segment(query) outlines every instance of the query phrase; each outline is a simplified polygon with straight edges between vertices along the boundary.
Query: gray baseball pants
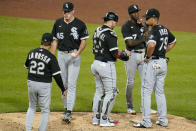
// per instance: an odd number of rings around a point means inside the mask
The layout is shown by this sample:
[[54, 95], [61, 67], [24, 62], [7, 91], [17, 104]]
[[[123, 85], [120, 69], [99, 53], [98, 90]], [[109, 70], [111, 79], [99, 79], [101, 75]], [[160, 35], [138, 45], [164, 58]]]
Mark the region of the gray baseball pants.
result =
[[62, 79], [65, 87], [67, 87], [67, 95], [66, 97], [62, 96], [62, 99], [64, 104], [64, 108], [68, 108], [66, 109], [72, 111], [74, 107], [75, 103], [76, 95], [76, 91], [77, 81], [80, 69], [81, 58], [80, 55], [78, 57], [74, 58], [72, 58], [71, 53], [65, 53], [62, 51], [58, 51], [58, 62], [62, 73], [61, 74]]
[[162, 58], [159, 59], [153, 59], [149, 61], [150, 62], [144, 64], [143, 73], [143, 82], [142, 86], [143, 90], [143, 104], [142, 102], [143, 108], [142, 119], [143, 119], [141, 123], [143, 125], [146, 127], [152, 127], [152, 123], [150, 118], [151, 108], [151, 95], [154, 89], [157, 106], [158, 114], [158, 119], [161, 123], [161, 125], [166, 126], [168, 125], [168, 120], [166, 116], [167, 112], [166, 100], [164, 92], [164, 82], [167, 72], [167, 67], [166, 60]]
[[29, 104], [29, 106], [26, 117], [26, 123], [25, 128], [26, 126], [26, 131], [30, 131], [32, 130], [32, 126], [34, 118], [34, 112], [35, 112], [39, 102], [41, 110], [41, 118], [40, 122], [39, 131], [46, 131], [47, 129], [49, 117], [50, 110], [51, 92], [51, 83], [49, 83], [37, 82], [28, 80], [27, 84], [28, 86]]
[[[133, 109], [134, 108], [133, 103], [133, 89], [134, 83], [136, 72], [137, 69], [139, 73], [141, 78], [142, 78], [142, 73], [144, 61], [144, 53], [135, 53], [132, 49], [131, 54], [131, 56], [129, 56], [129, 60], [125, 62], [125, 66], [127, 78], [126, 91], [126, 99], [127, 107], [131, 109]], [[142, 87], [141, 89], [141, 94], [142, 92]]]
[[[115, 100], [118, 90], [117, 92], [116, 83], [116, 75], [115, 62], [103, 62], [96, 60], [95, 60], [91, 66], [91, 70], [93, 75], [94, 75], [96, 83], [96, 90], [93, 101], [93, 117], [94, 117], [102, 111], [101, 114], [101, 119], [103, 115], [105, 118], [108, 118], [111, 111], [115, 102]], [[100, 106], [101, 102], [102, 98], [103, 99], [103, 103], [102, 107]], [[102, 118], [100, 122], [102, 123]], [[100, 109], [101, 108], [103, 109]]]

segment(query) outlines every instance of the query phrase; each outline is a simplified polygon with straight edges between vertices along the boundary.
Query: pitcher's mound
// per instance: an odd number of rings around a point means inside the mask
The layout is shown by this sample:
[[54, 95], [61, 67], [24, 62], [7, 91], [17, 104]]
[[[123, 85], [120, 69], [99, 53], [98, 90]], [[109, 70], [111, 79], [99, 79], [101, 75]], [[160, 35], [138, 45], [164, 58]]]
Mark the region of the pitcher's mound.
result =
[[[92, 116], [92, 112], [73, 112], [72, 116], [73, 118], [71, 123], [69, 124], [64, 123], [61, 118], [63, 114], [62, 112], [51, 112], [48, 127], [48, 131], [67, 131], [71, 130], [78, 131], [76, 130], [83, 131], [103, 131], [107, 130], [116, 131], [136, 130], [138, 131], [143, 129], [137, 129], [132, 126], [134, 122], [140, 122], [142, 117], [141, 114], [132, 115], [125, 113], [113, 113], [111, 114], [111, 118], [118, 121], [119, 122], [117, 126], [115, 127], [103, 127], [95, 126], [91, 124]], [[165, 130], [180, 131], [184, 130], [189, 131], [195, 131], [196, 129], [196, 121], [193, 121], [185, 119], [186, 118], [170, 115], [168, 115], [169, 122], [169, 126], [167, 127], [161, 127], [156, 125], [155, 123], [157, 119], [157, 115], [152, 115], [153, 128], [149, 129], [155, 131], [159, 130], [160, 131]], [[4, 114], [0, 114], [0, 131], [20, 131], [25, 130], [25, 123], [26, 113], [6, 113]], [[33, 130], [36, 131], [38, 130], [40, 119], [40, 113], [35, 113], [34, 119]]]

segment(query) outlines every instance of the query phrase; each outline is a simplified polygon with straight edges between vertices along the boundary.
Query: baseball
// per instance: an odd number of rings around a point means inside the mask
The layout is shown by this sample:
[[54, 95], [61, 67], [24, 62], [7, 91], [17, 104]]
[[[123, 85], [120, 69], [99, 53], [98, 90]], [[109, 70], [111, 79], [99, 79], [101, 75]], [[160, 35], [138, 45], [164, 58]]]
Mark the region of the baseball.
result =
[[71, 56], [75, 57], [77, 55], [74, 53], [75, 52], [71, 53]]

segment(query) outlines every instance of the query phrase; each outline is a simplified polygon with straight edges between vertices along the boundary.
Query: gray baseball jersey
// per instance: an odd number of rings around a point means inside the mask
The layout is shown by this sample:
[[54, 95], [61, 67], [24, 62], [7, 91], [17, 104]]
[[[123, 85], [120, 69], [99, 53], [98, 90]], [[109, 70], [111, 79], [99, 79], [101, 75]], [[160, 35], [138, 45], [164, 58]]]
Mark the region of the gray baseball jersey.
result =
[[150, 42], [152, 42], [156, 44], [154, 51], [152, 55], [152, 59], [148, 62], [144, 64], [143, 73], [143, 81], [142, 85], [143, 91], [143, 112], [142, 116], [143, 119], [141, 123], [143, 125], [146, 127], [152, 127], [152, 123], [150, 118], [150, 114], [151, 96], [153, 89], [154, 91], [157, 104], [158, 115], [158, 119], [161, 125], [166, 126], [168, 125], [168, 120], [166, 116], [167, 112], [166, 100], [164, 92], [164, 82], [167, 72], [167, 64], [165, 59], [166, 49], [168, 44], [172, 44], [177, 41], [176, 40], [172, 33], [166, 28], [164, 26], [160, 25], [155, 25], [157, 26], [153, 26], [152, 30], [150, 31], [147, 44]]

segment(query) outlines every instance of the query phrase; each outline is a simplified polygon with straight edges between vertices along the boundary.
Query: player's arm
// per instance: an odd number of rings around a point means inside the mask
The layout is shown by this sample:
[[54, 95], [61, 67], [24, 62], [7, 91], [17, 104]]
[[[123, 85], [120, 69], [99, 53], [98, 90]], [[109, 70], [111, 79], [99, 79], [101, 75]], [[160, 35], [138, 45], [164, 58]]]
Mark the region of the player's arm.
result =
[[146, 44], [148, 44], [147, 49], [147, 54], [146, 52], [147, 56], [148, 57], [150, 58], [152, 55], [154, 51], [156, 44], [156, 42], [154, 41], [150, 41]]
[[176, 44], [176, 42], [173, 43], [168, 45], [167, 50], [166, 48], [166, 52], [170, 51], [173, 47], [174, 49], [174, 47]]
[[29, 53], [28, 55], [25, 62], [24, 66], [27, 70], [29, 67], [29, 58], [28, 60], [29, 56]]
[[109, 37], [110, 36], [106, 37], [106, 41], [108, 42], [109, 50], [114, 58], [118, 58], [124, 61], [127, 61], [129, 59], [130, 53], [129, 51], [120, 51], [118, 50], [117, 41], [117, 37], [115, 36], [111, 36]]
[[141, 39], [137, 39], [133, 40], [134, 39], [129, 39], [125, 40], [126, 43], [129, 47], [133, 47], [141, 44], [144, 42], [145, 42], [145, 40], [143, 36]]
[[59, 65], [55, 56], [52, 56], [52, 59], [49, 64], [50, 64], [51, 68], [52, 75], [54, 78], [57, 84], [61, 90], [63, 95], [66, 96], [66, 91], [67, 89], [68, 88], [64, 87], [61, 75], [60, 76], [61, 73]]
[[72, 58], [76, 58], [79, 54], [80, 56], [80, 54], [84, 49], [86, 46], [86, 39], [82, 39], [84, 40], [81, 40], [81, 43], [79, 49], [74, 53], [76, 54], [72, 56]]
[[58, 42], [57, 38], [56, 40], [55, 38], [51, 44], [51, 52], [54, 56], [55, 55], [57, 47]]
[[57, 74], [53, 76], [59, 88], [61, 89], [62, 95], [66, 96], [66, 92], [67, 88], [64, 87], [61, 75], [59, 74], [61, 73]]
[[157, 39], [155, 33], [151, 31], [149, 34], [147, 42], [147, 47], [146, 56], [144, 60], [146, 62], [148, 62], [150, 58], [151, 58], [155, 48]]
[[79, 55], [80, 55], [82, 51], [83, 51], [86, 46], [86, 39], [90, 37], [89, 36], [86, 25], [84, 23], [82, 26], [82, 29], [80, 33], [80, 39], [81, 41], [80, 46], [77, 52], [74, 53], [76, 54], [71, 57], [75, 58]]
[[167, 47], [166, 52], [170, 51], [173, 47], [174, 49], [174, 47], [176, 44], [176, 39], [173, 34], [169, 31], [168, 32], [168, 37], [169, 35], [168, 43], [169, 43]]
[[142, 44], [145, 40], [143, 37], [139, 39], [137, 38], [137, 34], [132, 30], [130, 29], [132, 28], [125, 26], [127, 25], [123, 25], [123, 28], [122, 26], [121, 32], [124, 38], [125, 42], [127, 46], [132, 47]]
[[58, 41], [56, 34], [57, 34], [56, 27], [56, 23], [55, 23], [52, 30], [53, 40], [53, 42], [51, 44], [51, 52], [54, 56], [55, 55], [57, 47]]

